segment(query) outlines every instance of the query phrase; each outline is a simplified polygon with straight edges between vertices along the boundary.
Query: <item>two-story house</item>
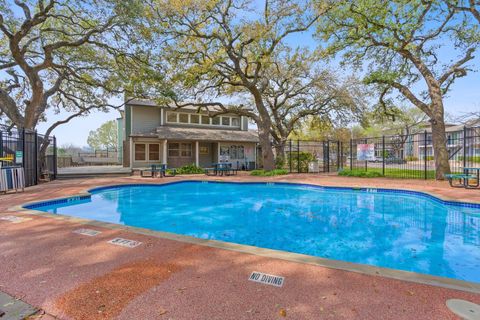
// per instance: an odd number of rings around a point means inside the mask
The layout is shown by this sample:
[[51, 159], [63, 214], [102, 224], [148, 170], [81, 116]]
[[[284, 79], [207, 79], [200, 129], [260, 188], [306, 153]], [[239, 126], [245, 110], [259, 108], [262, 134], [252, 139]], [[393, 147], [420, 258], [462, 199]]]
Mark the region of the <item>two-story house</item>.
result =
[[168, 106], [159, 106], [152, 101], [138, 100], [132, 100], [125, 105], [125, 109], [117, 123], [119, 130], [119, 150], [123, 150], [123, 165], [132, 169], [146, 167], [152, 164], [164, 163], [173, 168], [194, 164], [200, 167], [211, 167], [213, 163], [222, 162], [228, 162], [238, 169], [254, 169], [256, 165], [256, 153], [258, 141], [258, 135], [256, 130], [249, 130], [247, 117], [230, 114], [224, 114], [212, 117], [206, 112], [198, 112], [196, 108], [176, 108]]

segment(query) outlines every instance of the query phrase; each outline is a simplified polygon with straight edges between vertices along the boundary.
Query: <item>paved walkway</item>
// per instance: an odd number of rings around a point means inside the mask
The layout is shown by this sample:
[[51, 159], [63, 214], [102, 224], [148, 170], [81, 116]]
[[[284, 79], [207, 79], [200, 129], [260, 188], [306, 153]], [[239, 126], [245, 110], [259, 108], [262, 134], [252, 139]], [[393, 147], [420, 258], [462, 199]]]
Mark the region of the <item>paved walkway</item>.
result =
[[[87, 227], [74, 222], [38, 216], [30, 216], [20, 224], [0, 220], [0, 290], [43, 310], [51, 317], [62, 319], [306, 319], [458, 319], [444, 306], [447, 299], [458, 298], [480, 303], [480, 295], [437, 287], [286, 261], [159, 238], [124, 230], [88, 227], [101, 231], [100, 235], [91, 237], [71, 233], [80, 227]], [[480, 190], [451, 189], [445, 182], [401, 180], [344, 178], [318, 175], [293, 175], [286, 177], [256, 178], [248, 176], [229, 177], [220, 179], [243, 181], [262, 180], [316, 183], [322, 185], [375, 186], [424, 190], [447, 198], [480, 202]], [[58, 181], [26, 189], [25, 193], [0, 196], [0, 215], [11, 215], [7, 208], [29, 201], [75, 194], [94, 186], [118, 183], [149, 182], [166, 182], [185, 178], [152, 179], [133, 177]], [[285, 285], [280, 288], [255, 283], [247, 280], [252, 271], [285, 276]], [[142, 245], [132, 249], [110, 245], [106, 240], [118, 237], [141, 241]]]

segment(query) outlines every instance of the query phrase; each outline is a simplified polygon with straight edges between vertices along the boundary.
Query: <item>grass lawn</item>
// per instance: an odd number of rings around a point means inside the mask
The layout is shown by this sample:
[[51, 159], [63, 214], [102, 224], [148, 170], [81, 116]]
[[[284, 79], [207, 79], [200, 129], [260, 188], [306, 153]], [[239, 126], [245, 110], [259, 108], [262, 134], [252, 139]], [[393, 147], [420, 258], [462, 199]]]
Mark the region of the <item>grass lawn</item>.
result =
[[[346, 169], [339, 172], [339, 176], [362, 177], [378, 177], [401, 178], [417, 178], [424, 179], [424, 170], [405, 169], [391, 168], [385, 168], [385, 175], [382, 174], [382, 168], [368, 168], [367, 170], [358, 168], [352, 170]], [[427, 179], [435, 179], [435, 170], [427, 170]]]

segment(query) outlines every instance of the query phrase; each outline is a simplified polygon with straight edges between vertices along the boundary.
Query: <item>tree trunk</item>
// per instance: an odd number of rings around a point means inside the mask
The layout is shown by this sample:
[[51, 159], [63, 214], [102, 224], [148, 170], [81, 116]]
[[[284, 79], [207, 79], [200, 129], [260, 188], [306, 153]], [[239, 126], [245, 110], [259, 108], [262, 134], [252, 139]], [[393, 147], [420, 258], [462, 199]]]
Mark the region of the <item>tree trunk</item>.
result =
[[444, 175], [450, 173], [449, 156], [446, 144], [447, 143], [446, 138], [445, 125], [442, 112], [440, 117], [439, 113], [438, 115], [431, 119], [432, 137], [434, 156], [435, 161], [436, 179], [439, 180], [443, 180], [445, 179]]
[[274, 156], [271, 144], [270, 133], [270, 124], [266, 125], [260, 122], [261, 123], [257, 123], [259, 135], [259, 141], [262, 151], [263, 169], [269, 171], [275, 169], [275, 165]]
[[264, 104], [262, 95], [259, 90], [255, 87], [249, 89], [254, 98], [255, 104], [259, 115], [256, 119], [258, 129], [259, 137], [259, 142], [262, 149], [262, 154], [263, 166], [264, 170], [269, 171], [275, 169], [275, 163], [274, 154], [272, 149], [271, 138], [270, 129], [271, 131], [271, 119], [269, 114]]

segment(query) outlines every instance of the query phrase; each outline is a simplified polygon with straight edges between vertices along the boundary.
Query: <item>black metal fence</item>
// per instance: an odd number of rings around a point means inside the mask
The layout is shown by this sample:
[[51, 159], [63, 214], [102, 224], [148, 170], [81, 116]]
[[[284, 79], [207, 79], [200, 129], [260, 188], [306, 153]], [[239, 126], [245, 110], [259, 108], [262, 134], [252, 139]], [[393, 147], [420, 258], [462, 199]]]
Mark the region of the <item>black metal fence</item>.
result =
[[289, 140], [286, 145], [285, 160], [283, 166], [289, 170], [289, 172], [304, 173], [311, 172], [315, 173], [324, 172], [334, 172], [339, 170], [344, 167], [345, 159], [343, 143], [339, 141], [316, 141], [294, 140]]
[[40, 180], [45, 179], [47, 180], [56, 179], [57, 174], [56, 153], [56, 137], [49, 137], [39, 134], [35, 131], [27, 130], [7, 129], [0, 126], [0, 161], [3, 166], [20, 166], [24, 168], [25, 176], [25, 186], [32, 186], [38, 184]]
[[[347, 141], [311, 141], [291, 140], [287, 142], [284, 167], [291, 172], [301, 173], [312, 172], [333, 172], [342, 170], [353, 175], [360, 175], [381, 176], [399, 178], [412, 178], [431, 179], [435, 178], [435, 165], [432, 138], [430, 131], [423, 131], [414, 134], [404, 135], [393, 135], [377, 137], [351, 139]], [[464, 167], [480, 167], [480, 127], [465, 127], [458, 126], [448, 128], [446, 134], [451, 172], [462, 172]]]

